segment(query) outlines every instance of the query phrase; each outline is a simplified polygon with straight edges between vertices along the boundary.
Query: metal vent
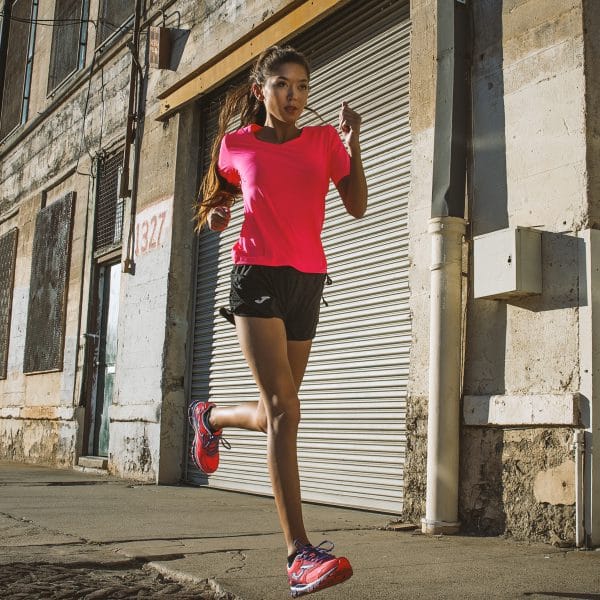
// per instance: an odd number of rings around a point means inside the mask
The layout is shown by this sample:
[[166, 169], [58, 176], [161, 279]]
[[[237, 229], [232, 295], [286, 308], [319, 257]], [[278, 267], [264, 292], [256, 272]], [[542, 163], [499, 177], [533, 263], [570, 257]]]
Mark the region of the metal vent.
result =
[[17, 246], [18, 231], [15, 227], [0, 237], [0, 379], [5, 379], [7, 375], [7, 366], [9, 337], [14, 278], [15, 263]]
[[48, 88], [50, 92], [55, 88], [74, 71], [81, 66], [81, 60], [80, 43], [86, 44], [84, 38], [87, 25], [83, 19], [88, 0], [57, 0], [55, 8], [55, 20], [61, 23], [61, 26], [54, 27], [53, 31]]
[[4, 78], [0, 122], [0, 138], [4, 138], [16, 127], [21, 123], [23, 103], [23, 94], [26, 76], [30, 30], [30, 22], [32, 14], [32, 0], [18, 0], [14, 2], [6, 1], [5, 10], [10, 6], [11, 10], [10, 15], [11, 19], [8, 29], [8, 46]]
[[95, 228], [95, 251], [111, 248], [120, 245], [122, 236], [123, 220], [123, 201], [119, 196], [119, 181], [122, 168], [123, 152], [121, 151], [101, 160], [98, 167], [98, 175]]
[[75, 192], [70, 192], [39, 212], [36, 220], [31, 271], [24, 363], [24, 373], [62, 370], [67, 288], [70, 258], [72, 220], [75, 196]]

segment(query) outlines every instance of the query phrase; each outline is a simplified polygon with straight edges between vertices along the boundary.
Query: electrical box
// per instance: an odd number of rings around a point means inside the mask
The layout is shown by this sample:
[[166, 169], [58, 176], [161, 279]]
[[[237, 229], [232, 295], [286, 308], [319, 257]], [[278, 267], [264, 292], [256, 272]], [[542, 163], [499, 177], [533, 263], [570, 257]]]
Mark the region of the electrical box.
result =
[[524, 227], [516, 227], [497, 231], [475, 237], [473, 250], [474, 262], [474, 297], [500, 300], [523, 297], [542, 293], [541, 231]]
[[171, 46], [169, 29], [164, 27], [149, 27], [149, 63], [152, 68], [165, 69], [169, 68], [170, 64]]

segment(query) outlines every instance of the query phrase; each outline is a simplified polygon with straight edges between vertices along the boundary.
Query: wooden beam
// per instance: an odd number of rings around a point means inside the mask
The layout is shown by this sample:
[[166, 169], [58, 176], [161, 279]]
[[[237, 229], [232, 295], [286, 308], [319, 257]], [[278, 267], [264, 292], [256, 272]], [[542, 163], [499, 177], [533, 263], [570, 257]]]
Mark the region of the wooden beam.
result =
[[228, 78], [240, 71], [268, 47], [288, 39], [322, 18], [327, 14], [349, 0], [308, 0], [284, 15], [279, 19], [247, 41], [227, 54], [216, 63], [210, 63], [205, 67], [200, 67], [194, 77], [171, 87], [160, 94], [161, 101], [157, 120], [162, 121], [168, 118], [175, 112], [217, 86]]

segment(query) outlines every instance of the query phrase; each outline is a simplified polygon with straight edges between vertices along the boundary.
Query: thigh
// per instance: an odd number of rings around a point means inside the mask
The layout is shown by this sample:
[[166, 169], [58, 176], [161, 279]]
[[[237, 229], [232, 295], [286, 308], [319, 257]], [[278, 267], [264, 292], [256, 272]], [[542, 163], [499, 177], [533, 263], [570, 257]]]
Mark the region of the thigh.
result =
[[[280, 318], [241, 317], [236, 315], [236, 329], [243, 354], [251, 370], [261, 394], [261, 399], [267, 403], [267, 410], [275, 404], [291, 402], [297, 404], [297, 393], [296, 378], [301, 370], [297, 364], [298, 360], [294, 358], [296, 376], [288, 358], [288, 343], [284, 323]], [[298, 354], [292, 350], [293, 355]]]

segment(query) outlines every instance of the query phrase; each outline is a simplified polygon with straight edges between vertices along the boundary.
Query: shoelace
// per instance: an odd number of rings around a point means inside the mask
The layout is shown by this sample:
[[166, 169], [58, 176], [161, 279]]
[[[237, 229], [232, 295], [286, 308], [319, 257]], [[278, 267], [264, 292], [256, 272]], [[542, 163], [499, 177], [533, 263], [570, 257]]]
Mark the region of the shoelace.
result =
[[227, 449], [231, 449], [231, 444], [224, 438], [220, 435], [209, 434], [208, 439], [203, 440], [202, 445], [208, 455], [212, 456], [217, 453], [219, 441], [223, 447]]
[[328, 540], [324, 540], [318, 546], [307, 545], [298, 548], [298, 556], [309, 561], [318, 563], [323, 562], [332, 558], [332, 554], [331, 553], [334, 548], [334, 544]]

